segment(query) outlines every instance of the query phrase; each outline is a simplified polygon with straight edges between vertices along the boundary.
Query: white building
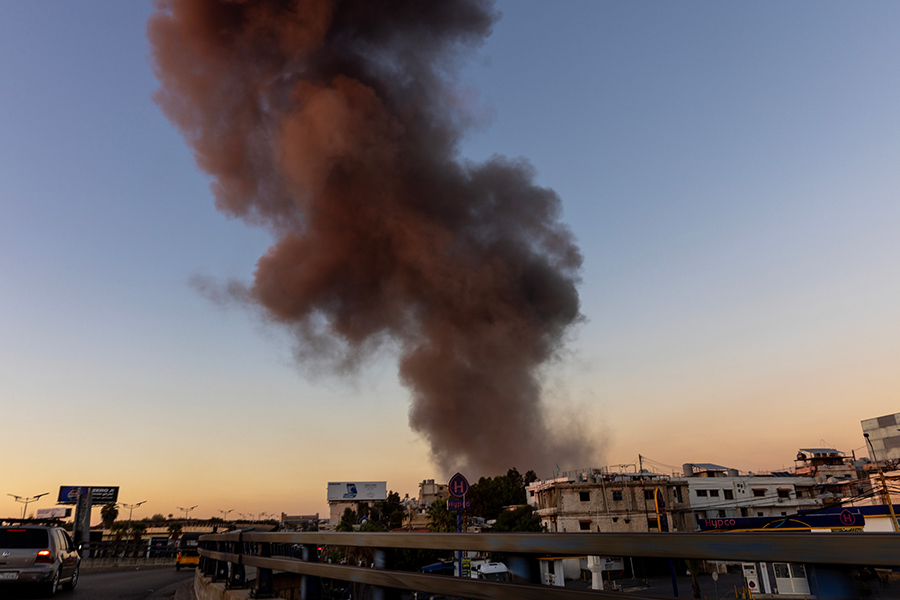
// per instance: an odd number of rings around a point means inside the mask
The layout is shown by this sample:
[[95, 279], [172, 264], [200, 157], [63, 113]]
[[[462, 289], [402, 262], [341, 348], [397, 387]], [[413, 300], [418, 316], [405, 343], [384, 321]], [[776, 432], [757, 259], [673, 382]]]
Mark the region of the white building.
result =
[[740, 475], [737, 470], [709, 463], [686, 463], [683, 467], [684, 477], [671, 479], [671, 483], [676, 490], [676, 502], [673, 509], [675, 526], [679, 531], [689, 531], [699, 529], [699, 520], [732, 517], [774, 517], [795, 514], [799, 511], [821, 507], [821, 502], [816, 496], [816, 483], [813, 478], [791, 476], [787, 473], [759, 475]]

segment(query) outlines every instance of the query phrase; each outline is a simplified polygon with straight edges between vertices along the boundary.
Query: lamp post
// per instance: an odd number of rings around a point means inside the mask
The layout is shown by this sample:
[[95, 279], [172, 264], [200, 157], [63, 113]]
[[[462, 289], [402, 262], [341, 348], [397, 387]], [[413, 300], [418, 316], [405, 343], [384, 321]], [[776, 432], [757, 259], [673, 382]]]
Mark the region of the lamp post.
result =
[[892, 526], [895, 533], [900, 533], [900, 529], [890, 496], [885, 477], [879, 463], [868, 433], [864, 433], [864, 435], [875, 463], [876, 469], [881, 479], [883, 501], [888, 507], [891, 518]]
[[234, 511], [234, 509], [230, 509], [226, 511], [225, 510], [219, 509], [219, 512], [223, 514], [223, 521], [227, 521], [227, 516], [229, 513]]
[[189, 520], [188, 519], [189, 512], [193, 510], [199, 506], [200, 505], [193, 505], [195, 506], [187, 507], [188, 508], [182, 507], [176, 507], [180, 510], [183, 510], [185, 513], [185, 520]]
[[34, 502], [44, 495], [50, 494], [49, 493], [42, 493], [31, 497], [27, 497], [10, 494], [6, 494], [9, 496], [14, 497], [15, 501], [19, 502], [24, 504], [22, 518], [25, 519], [28, 504]]
[[121, 503], [122, 506], [129, 509], [129, 517], [128, 521], [130, 526], [132, 518], [134, 508], [138, 507], [148, 501], [143, 501], [133, 504]]

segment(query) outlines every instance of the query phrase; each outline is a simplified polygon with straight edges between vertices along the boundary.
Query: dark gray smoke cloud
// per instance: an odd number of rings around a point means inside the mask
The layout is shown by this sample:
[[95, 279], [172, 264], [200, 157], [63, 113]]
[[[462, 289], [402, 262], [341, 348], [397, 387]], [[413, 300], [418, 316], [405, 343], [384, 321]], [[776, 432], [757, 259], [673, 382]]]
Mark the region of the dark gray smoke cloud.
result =
[[266, 317], [291, 329], [298, 338], [301, 357], [327, 356], [338, 365], [351, 365], [388, 339], [400, 348], [400, 377], [411, 393], [410, 426], [429, 440], [435, 462], [443, 469], [466, 468], [471, 475], [505, 473], [510, 466], [547, 471], [556, 465], [577, 466], [593, 457], [593, 446], [572, 430], [554, 438], [545, 418], [539, 370], [559, 352], [566, 333], [580, 318], [577, 286], [582, 257], [568, 228], [560, 222], [561, 203], [554, 191], [536, 186], [528, 162], [497, 157], [478, 165], [460, 159], [457, 146], [471, 119], [453, 89], [459, 60], [484, 41], [497, 17], [491, 2], [479, 0], [320, 0], [290, 1], [160, 0], [148, 26], [156, 75], [162, 84], [155, 99], [193, 148], [198, 165], [212, 176], [217, 207], [225, 213], [268, 228], [277, 240], [258, 262], [252, 283], [238, 294], [261, 307]]

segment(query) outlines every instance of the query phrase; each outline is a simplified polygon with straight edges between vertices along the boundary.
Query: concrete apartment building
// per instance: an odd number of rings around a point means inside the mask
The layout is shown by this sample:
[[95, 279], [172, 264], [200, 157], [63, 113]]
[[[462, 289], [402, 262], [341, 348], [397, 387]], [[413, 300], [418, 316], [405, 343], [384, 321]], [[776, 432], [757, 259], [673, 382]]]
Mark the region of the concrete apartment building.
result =
[[423, 481], [419, 484], [418, 499], [418, 503], [421, 510], [425, 509], [433, 503], [437, 501], [446, 501], [450, 497], [448, 485], [436, 483], [434, 479], [428, 479]]
[[740, 475], [737, 470], [710, 463], [685, 463], [683, 467], [683, 477], [670, 479], [676, 490], [676, 501], [672, 508], [674, 525], [678, 531], [699, 530], [699, 520], [730, 517], [774, 517], [795, 514], [799, 511], [822, 507], [822, 502], [817, 496], [816, 481], [811, 477], [779, 473], [756, 475]]
[[612, 472], [607, 469], [587, 469], [566, 473], [554, 479], [534, 482], [527, 486], [527, 497], [549, 532], [645, 532], [658, 530], [655, 491], [659, 487], [666, 501], [669, 531], [698, 531], [700, 520], [724, 517], [770, 517], [785, 516], [822, 506], [814, 478], [804, 476], [798, 477], [785, 473], [758, 475], [740, 475], [737, 470], [709, 463], [688, 463], [683, 466], [683, 477], [674, 477], [648, 472]]
[[[526, 487], [527, 500], [536, 510], [547, 530], [551, 532], [645, 532], [657, 530], [656, 506], [654, 496], [657, 487], [662, 490], [669, 507], [674, 502], [675, 494], [667, 476], [646, 472], [610, 472], [607, 468], [599, 469], [594, 468], [564, 473], [555, 479], [533, 482]], [[672, 521], [670, 515], [667, 520], [671, 531]]]

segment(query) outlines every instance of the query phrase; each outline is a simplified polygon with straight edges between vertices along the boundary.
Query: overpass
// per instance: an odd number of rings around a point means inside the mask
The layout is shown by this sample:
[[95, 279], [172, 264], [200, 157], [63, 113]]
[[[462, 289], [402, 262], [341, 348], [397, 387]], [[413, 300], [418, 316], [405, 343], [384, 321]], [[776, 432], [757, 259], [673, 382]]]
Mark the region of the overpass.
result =
[[[367, 586], [370, 600], [398, 599], [402, 590], [477, 599], [518, 600], [548, 600], [622, 598], [622, 593], [593, 590], [576, 590], [530, 583], [504, 583], [395, 570], [391, 555], [398, 549], [453, 551], [464, 550], [497, 553], [528, 560], [549, 556], [649, 557], [717, 561], [800, 563], [806, 565], [816, 584], [815, 596], [820, 599], [855, 597], [853, 571], [862, 567], [891, 568], [900, 566], [900, 535], [891, 533], [766, 533], [571, 533], [478, 533], [339, 533], [311, 532], [299, 533], [238, 531], [201, 537], [201, 566], [197, 576], [204, 581], [219, 582], [231, 590], [251, 588], [251, 592], [240, 597], [273, 598], [273, 574], [277, 572], [299, 575], [300, 599], [317, 600], [321, 597], [323, 578]], [[356, 566], [318, 562], [318, 548], [323, 546], [367, 549], [372, 555], [371, 566]], [[667, 597], [627, 594], [635, 600]], [[249, 586], [248, 567], [255, 568], [255, 580]], [[295, 558], [290, 550], [302, 549], [301, 558]], [[691, 597], [689, 590], [681, 590], [682, 597]]]

